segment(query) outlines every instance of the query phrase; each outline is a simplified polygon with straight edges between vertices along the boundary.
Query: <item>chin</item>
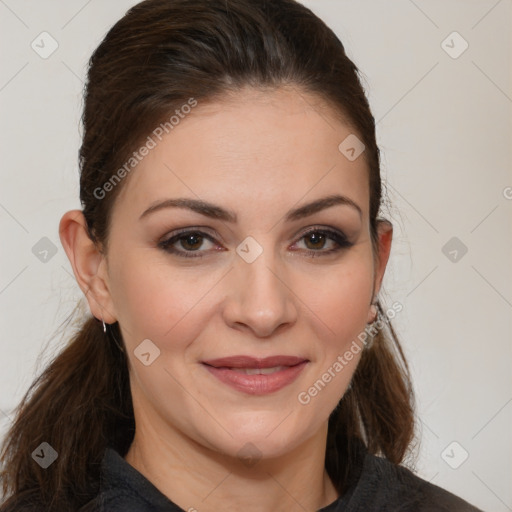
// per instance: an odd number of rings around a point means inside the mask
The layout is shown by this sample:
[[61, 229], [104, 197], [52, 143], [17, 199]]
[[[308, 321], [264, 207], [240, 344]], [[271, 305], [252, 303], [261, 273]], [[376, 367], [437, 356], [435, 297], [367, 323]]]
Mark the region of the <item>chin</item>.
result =
[[272, 412], [266, 419], [262, 418], [260, 413], [247, 414], [244, 421], [240, 416], [237, 421], [226, 425], [226, 431], [233, 433], [233, 437], [225, 436], [221, 439], [209, 439], [209, 444], [216, 446], [216, 451], [242, 460], [268, 459], [280, 457], [290, 452], [314, 434], [314, 428], [306, 429], [304, 422], [297, 421], [300, 425], [299, 429], [291, 419], [292, 415], [286, 417], [288, 413], [279, 415]]

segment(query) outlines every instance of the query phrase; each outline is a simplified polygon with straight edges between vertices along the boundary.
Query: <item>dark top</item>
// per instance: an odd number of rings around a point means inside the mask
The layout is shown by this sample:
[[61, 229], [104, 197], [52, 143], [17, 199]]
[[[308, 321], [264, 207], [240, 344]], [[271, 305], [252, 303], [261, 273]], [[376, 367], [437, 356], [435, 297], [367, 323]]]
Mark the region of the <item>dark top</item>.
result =
[[[418, 477], [405, 467], [396, 465], [383, 458], [370, 454], [365, 450], [361, 457], [361, 462], [352, 482], [342, 496], [317, 512], [437, 512], [441, 511], [452, 512], [483, 512], [462, 499], [447, 491]], [[133, 467], [115, 450], [107, 448], [102, 463], [100, 491], [97, 498], [86, 506], [83, 510], [99, 512], [185, 512], [164, 495], [155, 486]], [[190, 510], [195, 510], [191, 505]]]

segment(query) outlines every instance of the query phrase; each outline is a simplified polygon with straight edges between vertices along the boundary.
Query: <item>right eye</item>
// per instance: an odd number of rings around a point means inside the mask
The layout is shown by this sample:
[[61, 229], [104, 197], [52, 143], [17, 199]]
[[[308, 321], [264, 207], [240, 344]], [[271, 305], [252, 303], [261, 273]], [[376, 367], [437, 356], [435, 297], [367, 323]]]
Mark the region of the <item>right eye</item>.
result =
[[215, 240], [209, 235], [200, 231], [188, 230], [190, 231], [183, 231], [170, 237], [162, 241], [157, 245], [166, 252], [183, 257], [204, 257], [201, 253], [208, 252], [208, 250], [200, 250], [204, 248], [204, 244], [211, 244], [209, 250], [215, 245]]

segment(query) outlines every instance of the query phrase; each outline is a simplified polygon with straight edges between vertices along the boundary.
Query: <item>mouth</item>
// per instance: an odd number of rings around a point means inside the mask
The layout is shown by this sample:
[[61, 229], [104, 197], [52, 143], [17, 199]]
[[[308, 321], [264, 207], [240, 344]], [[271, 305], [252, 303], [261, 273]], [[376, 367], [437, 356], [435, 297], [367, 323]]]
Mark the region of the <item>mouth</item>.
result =
[[235, 356], [204, 361], [202, 363], [209, 372], [221, 382], [243, 393], [254, 395], [262, 395], [276, 392], [293, 382], [310, 361], [301, 357], [280, 355], [263, 358], [256, 358], [249, 356]]

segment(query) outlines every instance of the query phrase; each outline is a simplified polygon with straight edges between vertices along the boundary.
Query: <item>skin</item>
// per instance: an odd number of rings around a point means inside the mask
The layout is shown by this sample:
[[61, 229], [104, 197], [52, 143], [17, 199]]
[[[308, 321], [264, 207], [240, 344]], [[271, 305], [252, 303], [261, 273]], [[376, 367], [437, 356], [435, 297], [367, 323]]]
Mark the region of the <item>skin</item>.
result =
[[[362, 353], [358, 353], [306, 406], [297, 401], [298, 394], [310, 388], [375, 318], [371, 303], [379, 291], [391, 248], [392, 225], [380, 222], [378, 252], [373, 251], [370, 237], [368, 171], [364, 156], [350, 162], [337, 147], [352, 132], [320, 99], [294, 88], [283, 88], [263, 92], [248, 88], [210, 104], [200, 104], [144, 158], [125, 180], [113, 209], [108, 253], [103, 255], [87, 236], [81, 210], [68, 211], [61, 220], [60, 235], [77, 280], [87, 298], [92, 314], [108, 323], [119, 322], [129, 361], [137, 433], [125, 459], [183, 510], [216, 511], [229, 503], [231, 509], [254, 512], [319, 510], [339, 497], [324, 468], [328, 416], [345, 392]], [[240, 354], [255, 356], [297, 355], [309, 361], [294, 383], [267, 395], [249, 395], [225, 385], [207, 371], [201, 361]], [[164, 208], [139, 218], [156, 201], [181, 197], [205, 200], [237, 214], [237, 223], [213, 219], [183, 208]], [[164, 251], [157, 243], [183, 228], [199, 229], [214, 238], [192, 246], [202, 257], [188, 258]], [[331, 206], [302, 219], [285, 221], [288, 210], [335, 193], [349, 197], [362, 211], [345, 204]], [[338, 244], [329, 238], [322, 243], [303, 236], [311, 227], [343, 231], [352, 245], [327, 255]], [[147, 367], [133, 353], [143, 339], [151, 339], [161, 354]], [[264, 249], [254, 262], [248, 264], [235, 249], [249, 235]], [[172, 246], [183, 253], [192, 248], [178, 241]], [[248, 463], [241, 455], [254, 456]]]

